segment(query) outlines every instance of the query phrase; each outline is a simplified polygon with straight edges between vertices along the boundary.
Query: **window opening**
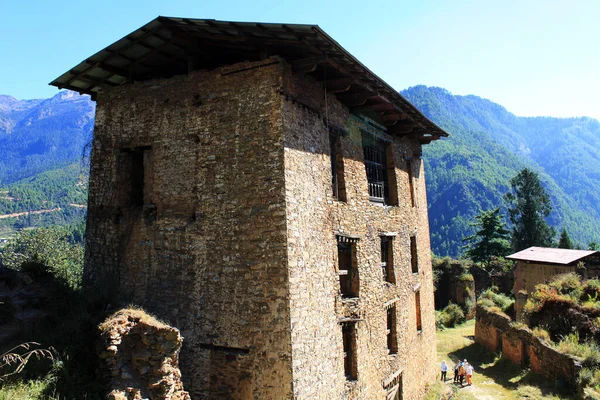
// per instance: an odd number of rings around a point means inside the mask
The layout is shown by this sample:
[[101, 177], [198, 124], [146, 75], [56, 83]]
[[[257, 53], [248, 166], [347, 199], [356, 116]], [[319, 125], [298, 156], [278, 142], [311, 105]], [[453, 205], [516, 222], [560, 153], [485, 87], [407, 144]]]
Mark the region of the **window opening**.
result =
[[397, 342], [397, 336], [396, 325], [397, 325], [396, 318], [396, 306], [394, 305], [387, 309], [387, 346], [389, 354], [393, 354], [397, 353], [398, 349]]
[[420, 298], [420, 291], [416, 291], [415, 294], [416, 314], [416, 323], [417, 331], [422, 331], [421, 309]]
[[355, 257], [356, 259], [355, 243], [340, 241], [340, 237], [338, 237], [338, 261], [340, 284], [340, 288], [342, 297], [358, 297], [359, 286], [358, 273]]
[[411, 265], [412, 273], [418, 273], [419, 271], [418, 261], [417, 250], [416, 236], [411, 236], [410, 239], [410, 245]]
[[150, 191], [147, 173], [151, 163], [149, 157], [151, 150], [149, 146], [123, 149], [122, 153], [125, 157], [124, 159], [125, 163], [123, 167], [126, 172], [124, 176], [126, 180], [124, 183], [129, 186], [129, 194], [127, 204], [132, 207], [142, 206], [146, 203], [151, 203], [150, 196]]
[[351, 380], [357, 380], [357, 371], [356, 348], [356, 331], [354, 322], [347, 322], [342, 324], [343, 345], [344, 369], [346, 379]]
[[345, 184], [344, 179], [343, 158], [341, 148], [340, 135], [336, 133], [329, 133], [330, 152], [333, 196], [341, 201], [346, 201]]
[[369, 197], [372, 202], [395, 205], [397, 204], [397, 197], [395, 181], [395, 169], [393, 165], [393, 160], [391, 143], [383, 140], [367, 132], [363, 132], [362, 138], [363, 144], [363, 153], [368, 185]]
[[383, 276], [385, 281], [391, 283], [395, 283], [395, 275], [393, 257], [393, 237], [387, 236], [381, 236], [381, 264]]
[[413, 172], [413, 164], [411, 160], [407, 160], [407, 173], [409, 188], [410, 199], [411, 203], [411, 207], [415, 207], [415, 195], [414, 191]]

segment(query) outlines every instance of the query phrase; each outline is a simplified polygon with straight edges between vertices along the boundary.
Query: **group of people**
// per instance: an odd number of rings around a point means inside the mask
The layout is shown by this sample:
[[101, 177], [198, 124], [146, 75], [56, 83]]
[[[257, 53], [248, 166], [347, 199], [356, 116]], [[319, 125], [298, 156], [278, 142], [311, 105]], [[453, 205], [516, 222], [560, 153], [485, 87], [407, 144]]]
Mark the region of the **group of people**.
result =
[[[458, 361], [453, 368], [454, 372], [454, 383], [458, 383], [462, 386], [465, 379], [468, 385], [472, 385], [473, 366], [467, 362], [467, 358], [462, 361]], [[448, 370], [448, 366], [444, 360], [441, 365], [441, 380], [446, 382], [446, 375]]]

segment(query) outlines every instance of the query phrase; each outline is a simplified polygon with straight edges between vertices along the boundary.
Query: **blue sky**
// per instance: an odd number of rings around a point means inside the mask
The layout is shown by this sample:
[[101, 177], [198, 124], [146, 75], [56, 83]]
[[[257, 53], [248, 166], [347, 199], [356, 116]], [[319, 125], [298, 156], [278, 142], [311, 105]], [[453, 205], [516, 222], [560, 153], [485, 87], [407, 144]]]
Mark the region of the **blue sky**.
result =
[[586, 115], [600, 119], [600, 22], [600, 1], [475, 0], [317, 1], [194, 1], [190, 0], [96, 1], [0, 0], [0, 93], [23, 99], [49, 97], [58, 91], [46, 84], [84, 59], [159, 15], [246, 21], [304, 23], [317, 24], [372, 70], [398, 90], [419, 84], [444, 87], [455, 94], [475, 94], [501, 104], [516, 115], [531, 116], [545, 115], [562, 117]]

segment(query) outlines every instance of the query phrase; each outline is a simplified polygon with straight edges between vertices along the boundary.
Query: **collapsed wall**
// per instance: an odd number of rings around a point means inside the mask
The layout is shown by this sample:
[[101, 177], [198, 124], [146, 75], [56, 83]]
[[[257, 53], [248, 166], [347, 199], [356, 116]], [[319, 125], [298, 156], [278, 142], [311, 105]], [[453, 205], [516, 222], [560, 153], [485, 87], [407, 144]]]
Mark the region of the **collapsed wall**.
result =
[[100, 375], [107, 380], [111, 389], [108, 398], [115, 400], [154, 399], [177, 400], [190, 400], [189, 394], [184, 390], [178, 365], [179, 353], [183, 342], [183, 338], [177, 329], [162, 323], [141, 310], [129, 309], [123, 309], [114, 314], [99, 326], [100, 332], [99, 356], [101, 360], [101, 368]]

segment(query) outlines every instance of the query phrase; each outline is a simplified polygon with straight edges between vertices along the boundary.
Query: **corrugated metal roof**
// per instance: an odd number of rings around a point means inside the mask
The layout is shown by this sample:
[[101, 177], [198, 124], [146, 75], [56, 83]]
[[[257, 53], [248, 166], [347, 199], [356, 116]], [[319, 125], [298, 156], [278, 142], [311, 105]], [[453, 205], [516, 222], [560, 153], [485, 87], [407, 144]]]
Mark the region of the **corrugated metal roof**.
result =
[[335, 94], [342, 103], [386, 126], [390, 134], [409, 134], [418, 136], [423, 144], [449, 135], [431, 121], [394, 89], [371, 71], [316, 25], [239, 22], [166, 17], [160, 16], [85, 60], [50, 83], [55, 86], [89, 94], [94, 97], [104, 86], [116, 86], [129, 82], [186, 74], [189, 70], [214, 68], [243, 61], [259, 60], [271, 56], [279, 56], [287, 60], [296, 71], [309, 74], [325, 83], [328, 91]]
[[582, 260], [582, 259], [592, 255], [600, 255], [598, 251], [582, 250], [562, 249], [556, 248], [532, 247], [521, 251], [508, 256], [506, 258], [514, 260], [528, 261], [546, 263], [567, 265]]

